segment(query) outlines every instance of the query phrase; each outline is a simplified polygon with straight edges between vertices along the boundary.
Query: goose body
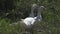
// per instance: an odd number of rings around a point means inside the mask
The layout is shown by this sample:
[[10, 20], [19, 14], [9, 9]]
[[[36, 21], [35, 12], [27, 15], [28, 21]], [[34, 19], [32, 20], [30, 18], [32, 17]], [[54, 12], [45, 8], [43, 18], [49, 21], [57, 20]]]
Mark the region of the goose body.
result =
[[44, 6], [42, 6], [38, 8], [38, 12], [36, 17], [34, 16], [34, 12], [33, 12], [37, 5], [35, 4], [33, 4], [31, 11], [31, 13], [28, 18], [27, 16], [26, 18], [22, 20], [23, 22], [26, 26], [30, 25], [30, 26], [34, 24], [34, 23], [42, 20], [41, 11], [43, 10]]
[[22, 21], [28, 26], [29, 25], [33, 25], [35, 21], [36, 20], [32, 17], [27, 17], [29, 18], [26, 18]]

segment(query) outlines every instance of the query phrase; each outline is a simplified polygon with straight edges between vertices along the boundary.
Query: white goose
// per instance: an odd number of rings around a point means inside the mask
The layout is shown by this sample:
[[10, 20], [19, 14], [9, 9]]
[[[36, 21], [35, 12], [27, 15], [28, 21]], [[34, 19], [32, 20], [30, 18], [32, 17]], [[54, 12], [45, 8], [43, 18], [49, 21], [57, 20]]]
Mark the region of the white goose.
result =
[[22, 28], [25, 29], [25, 33], [29, 33], [26, 31], [31, 31], [32, 27], [33, 29], [34, 24], [35, 24], [42, 20], [41, 11], [43, 10], [44, 6], [42, 6], [38, 7], [38, 12], [36, 18], [34, 15], [34, 11], [33, 13], [34, 9], [38, 6], [35, 4], [33, 4], [31, 10], [31, 12], [28, 18], [27, 16], [25, 19], [20, 19], [22, 20], [20, 24], [21, 24]]
[[42, 20], [41, 11], [43, 10], [44, 6], [40, 6], [38, 9], [38, 12], [36, 18], [34, 15], [34, 11], [33, 13], [34, 9], [38, 6], [35, 4], [32, 5], [31, 14], [29, 15], [30, 16], [24, 19], [21, 19], [25, 25], [29, 27], [29, 26], [33, 25], [36, 21], [41, 21]]
[[34, 16], [34, 12], [33, 14], [34, 9], [38, 6], [35, 4], [33, 4], [31, 9], [31, 13], [30, 13], [29, 17], [28, 17], [24, 19], [22, 19], [23, 23], [27, 24], [26, 25], [26, 26], [30, 26], [30, 25], [34, 24], [35, 21]]

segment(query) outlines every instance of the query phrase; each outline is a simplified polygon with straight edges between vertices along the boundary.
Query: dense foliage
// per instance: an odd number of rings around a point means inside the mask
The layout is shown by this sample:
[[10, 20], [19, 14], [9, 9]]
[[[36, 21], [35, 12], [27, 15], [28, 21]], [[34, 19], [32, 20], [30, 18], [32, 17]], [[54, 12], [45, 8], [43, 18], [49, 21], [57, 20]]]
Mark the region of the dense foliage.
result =
[[[34, 33], [41, 34], [60, 34], [60, 0], [0, 0], [0, 34], [20, 34], [21, 30], [20, 26], [18, 25], [13, 26], [9, 26], [10, 23], [12, 23], [20, 21], [21, 18], [23, 18], [27, 17], [31, 10], [31, 7], [33, 3], [35, 3], [39, 5], [40, 7], [41, 5], [45, 6], [46, 10], [43, 11], [42, 14], [43, 19], [42, 20], [40, 23], [41, 24], [39, 24], [34, 27], [35, 31], [33, 31]], [[44, 30], [41, 32], [39, 32], [35, 30]]]

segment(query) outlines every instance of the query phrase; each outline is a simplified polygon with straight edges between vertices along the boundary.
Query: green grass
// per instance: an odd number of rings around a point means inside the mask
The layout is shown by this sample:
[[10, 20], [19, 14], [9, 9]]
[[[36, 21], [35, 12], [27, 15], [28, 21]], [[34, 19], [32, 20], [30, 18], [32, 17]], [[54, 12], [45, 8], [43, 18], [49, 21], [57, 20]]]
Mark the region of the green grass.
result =
[[[51, 11], [47, 12], [45, 10], [45, 14], [44, 12], [42, 13], [43, 17], [42, 21], [37, 25], [34, 27], [34, 33], [37, 34], [60, 34], [60, 16], [57, 16], [60, 14], [55, 15], [54, 12]], [[9, 23], [10, 25], [10, 20], [4, 18], [0, 18], [0, 34], [20, 34], [21, 32], [21, 27], [18, 25], [10, 26]], [[39, 30], [39, 29], [44, 30], [40, 32], [36, 31]]]

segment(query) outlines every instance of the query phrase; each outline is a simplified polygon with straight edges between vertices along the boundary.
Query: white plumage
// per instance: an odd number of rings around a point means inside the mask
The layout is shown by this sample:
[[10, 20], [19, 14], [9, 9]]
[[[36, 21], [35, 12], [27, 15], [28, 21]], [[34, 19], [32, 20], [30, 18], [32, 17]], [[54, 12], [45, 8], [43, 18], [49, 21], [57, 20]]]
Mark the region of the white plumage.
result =
[[34, 11], [33, 13], [34, 9], [38, 6], [35, 4], [33, 4], [31, 9], [31, 13], [30, 13], [29, 17], [26, 18], [22, 20], [23, 22], [26, 26], [30, 26], [34, 24], [35, 22], [40, 21], [42, 20], [41, 11], [43, 10], [44, 6], [40, 6], [38, 9], [38, 12], [36, 18], [34, 15]]
[[30, 25], [34, 24], [35, 20], [34, 18], [30, 17], [26, 18], [22, 21], [28, 26], [29, 25]]
[[28, 26], [33, 25], [35, 21], [34, 12], [33, 13], [34, 9], [38, 6], [35, 4], [33, 4], [31, 9], [31, 13], [30, 13], [29, 17], [26, 18], [22, 20], [23, 22], [23, 24], [24, 22], [26, 26]]

